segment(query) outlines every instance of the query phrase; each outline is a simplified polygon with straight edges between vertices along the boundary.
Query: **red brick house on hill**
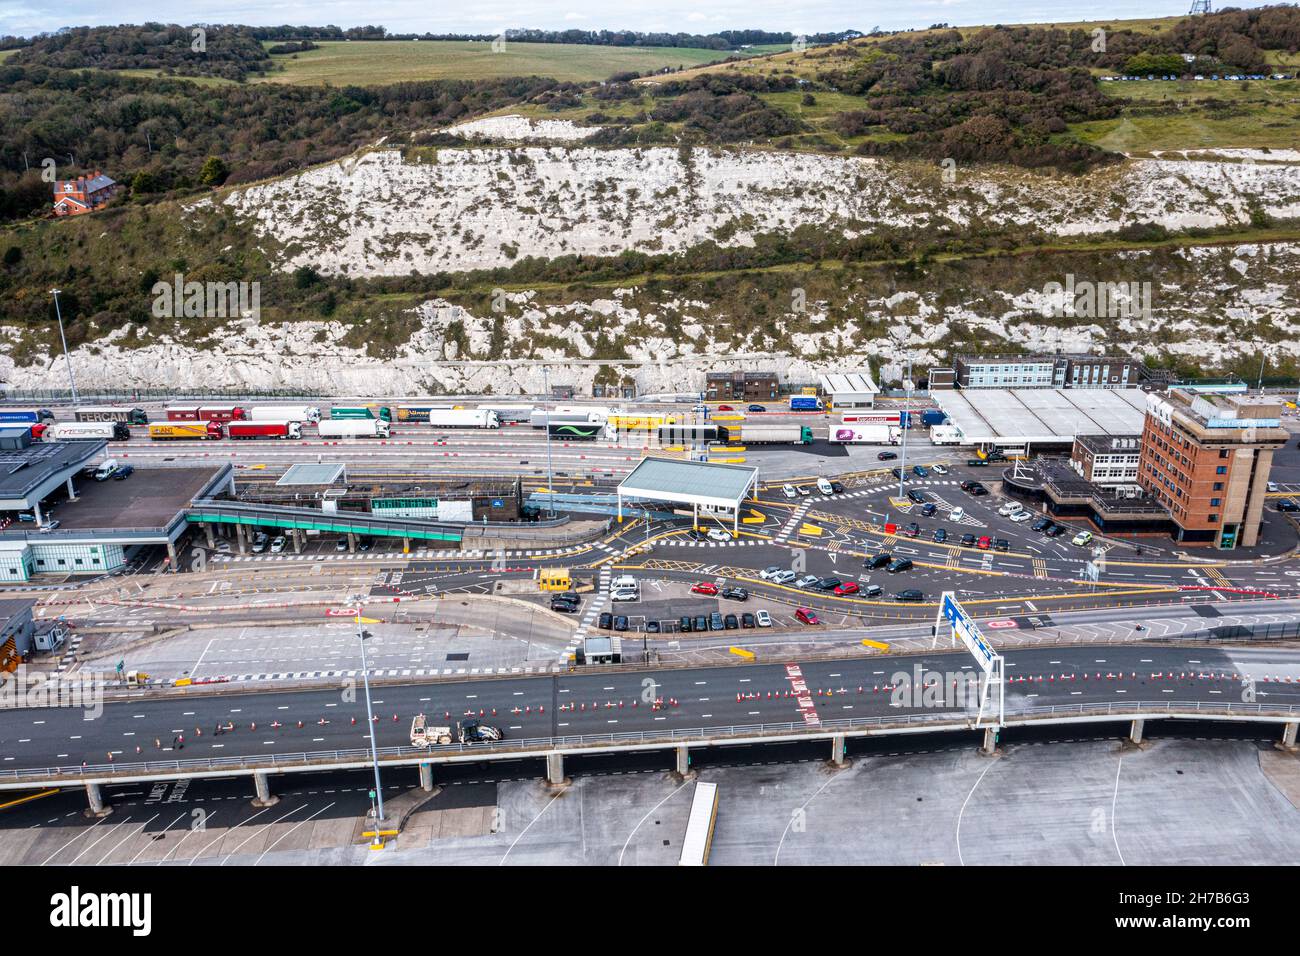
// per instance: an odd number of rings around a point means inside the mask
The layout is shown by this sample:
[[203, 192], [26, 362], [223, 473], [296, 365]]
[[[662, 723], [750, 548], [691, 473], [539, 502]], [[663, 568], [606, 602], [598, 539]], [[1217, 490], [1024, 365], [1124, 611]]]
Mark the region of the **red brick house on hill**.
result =
[[54, 182], [54, 213], [59, 216], [84, 214], [102, 208], [121, 190], [121, 185], [97, 169], [89, 176], [79, 176], [74, 180], [58, 181]]

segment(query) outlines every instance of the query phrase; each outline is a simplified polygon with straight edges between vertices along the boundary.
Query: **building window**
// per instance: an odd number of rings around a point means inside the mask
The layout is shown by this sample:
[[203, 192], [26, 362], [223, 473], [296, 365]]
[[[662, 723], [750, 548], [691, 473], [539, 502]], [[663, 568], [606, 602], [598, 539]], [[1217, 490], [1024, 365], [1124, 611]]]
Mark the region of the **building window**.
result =
[[1225, 466], [1217, 466], [1216, 469], [1216, 474], [1225, 475], [1227, 470]]
[[1221, 482], [1215, 482], [1213, 485], [1213, 491], [1219, 491], [1223, 490], [1224, 484]]
[[1209, 514], [1207, 520], [1211, 523], [1217, 523], [1219, 519], [1219, 514]]

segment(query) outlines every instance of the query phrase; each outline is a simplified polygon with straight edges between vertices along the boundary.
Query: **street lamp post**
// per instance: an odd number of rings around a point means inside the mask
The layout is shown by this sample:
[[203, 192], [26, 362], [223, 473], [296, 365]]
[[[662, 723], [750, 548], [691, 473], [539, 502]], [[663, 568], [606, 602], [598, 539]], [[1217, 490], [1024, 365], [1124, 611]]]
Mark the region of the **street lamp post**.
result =
[[380, 823], [384, 818], [383, 802], [377, 751], [376, 728], [368, 679], [368, 666], [365, 645], [365, 639], [370, 635], [361, 628], [360, 604], [358, 600], [357, 634], [361, 650], [363, 680], [369, 726], [370, 745], [374, 776], [376, 813], [375, 822], [375, 843], [379, 842], [378, 832]]
[[[545, 416], [547, 467], [547, 485], [549, 505], [548, 518], [555, 519], [551, 442], [550, 410], [546, 407]], [[547, 367], [543, 364], [544, 390], [543, 400], [549, 397], [549, 376]]]
[[900, 418], [900, 447], [899, 490], [898, 495], [900, 499], [904, 496], [904, 484], [906, 473], [906, 444], [908, 428], [904, 426], [910, 426], [910, 409], [912, 394], [912, 359], [909, 353], [908, 360], [906, 386], [906, 395], [904, 405]]
[[59, 301], [61, 290], [57, 289], [50, 290], [54, 300], [62, 345], [68, 370], [71, 394], [71, 399], [74, 404], [78, 403], [78, 398], [73, 370], [61, 316], [61, 309]]

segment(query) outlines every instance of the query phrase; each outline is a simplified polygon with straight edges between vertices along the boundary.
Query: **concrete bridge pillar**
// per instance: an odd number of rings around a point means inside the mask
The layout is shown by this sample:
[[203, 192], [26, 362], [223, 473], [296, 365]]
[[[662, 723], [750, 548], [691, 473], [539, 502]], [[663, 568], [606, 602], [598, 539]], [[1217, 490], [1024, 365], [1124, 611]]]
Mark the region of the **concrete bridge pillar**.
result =
[[695, 778], [696, 774], [691, 768], [690, 763], [689, 747], [685, 744], [680, 744], [675, 749], [675, 774], [684, 780]]
[[169, 560], [169, 566], [173, 571], [178, 570], [177, 561], [177, 553], [175, 543], [171, 541], [168, 541], [166, 546]]
[[1144, 725], [1144, 720], [1139, 718], [1132, 721], [1129, 737], [1129, 741], [1135, 745], [1140, 745], [1143, 739]]
[[205, 522], [203, 525], [206, 537], [207, 545], [210, 549], [216, 546], [215, 537], [213, 527], [210, 522]]
[[349, 532], [347, 535], [348, 549], [349, 553], [356, 553], [357, 538], [355, 533]]
[[556, 789], [568, 786], [572, 781], [564, 775], [564, 769], [563, 754], [554, 752], [546, 754], [546, 780], [547, 786]]
[[300, 529], [291, 529], [290, 533], [295, 553], [301, 553], [302, 547], [302, 540], [301, 535], [302, 533]]
[[68, 501], [73, 502], [78, 501], [71, 476], [66, 481], [66, 488], [68, 496]]
[[985, 728], [983, 742], [981, 749], [982, 754], [990, 756], [996, 754], [997, 732], [996, 728], [990, 727]]
[[838, 769], [845, 768], [851, 765], [851, 760], [846, 757], [846, 739], [844, 734], [834, 734], [831, 739], [832, 746], [830, 763], [833, 767]]
[[431, 792], [435, 789], [433, 781], [432, 764], [428, 763], [422, 763], [418, 765], [419, 767], [419, 773], [420, 785], [423, 791]]
[[1286, 751], [1293, 752], [1297, 749], [1297, 731], [1300, 726], [1297, 722], [1289, 722], [1284, 725], [1283, 734], [1281, 740], [1278, 744], [1278, 748]]
[[99, 783], [85, 783], [89, 806], [85, 813], [89, 817], [104, 817], [112, 813], [112, 809], [103, 803], [101, 790]]
[[240, 554], [247, 554], [247, 536], [244, 524], [236, 524], [235, 527], [236, 532], [237, 546]]
[[268, 807], [277, 803], [279, 798], [270, 792], [268, 773], [258, 772], [253, 774], [255, 783], [256, 797], [252, 802], [254, 807]]

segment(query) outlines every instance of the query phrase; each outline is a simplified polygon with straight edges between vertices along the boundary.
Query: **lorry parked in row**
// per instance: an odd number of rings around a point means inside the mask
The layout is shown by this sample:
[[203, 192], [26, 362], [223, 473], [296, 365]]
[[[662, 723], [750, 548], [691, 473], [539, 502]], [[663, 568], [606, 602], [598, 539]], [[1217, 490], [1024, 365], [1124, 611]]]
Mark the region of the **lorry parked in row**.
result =
[[247, 418], [252, 421], [290, 422], [303, 423], [321, 421], [321, 411], [319, 407], [304, 405], [275, 405], [273, 406], [254, 406], [249, 409]]
[[455, 410], [456, 406], [449, 404], [441, 404], [419, 405], [399, 405], [396, 409], [396, 420], [400, 422], [429, 422], [430, 414], [436, 411], [444, 411]]
[[51, 410], [43, 408], [36, 409], [32, 408], [0, 408], [0, 424], [22, 424], [48, 422], [55, 422], [55, 416]]
[[330, 420], [355, 419], [376, 419], [391, 423], [393, 419], [392, 410], [387, 406], [372, 404], [367, 404], [360, 406], [335, 406], [330, 408]]
[[610, 409], [603, 407], [559, 406], [553, 409], [534, 409], [530, 415], [529, 420], [531, 427], [541, 429], [550, 424], [563, 423], [592, 424], [597, 423], [604, 424], [610, 416]]
[[830, 427], [829, 434], [829, 442], [837, 444], [899, 444], [902, 430], [896, 426], [881, 424], [841, 424]]
[[301, 424], [297, 421], [285, 421], [258, 421], [232, 422], [227, 425], [227, 434], [232, 439], [251, 439], [264, 438], [287, 439], [301, 439]]
[[317, 434], [324, 438], [388, 438], [390, 434], [389, 422], [375, 418], [345, 418], [320, 421]]
[[74, 420], [78, 422], [120, 422], [137, 425], [146, 425], [149, 421], [147, 414], [142, 408], [134, 407], [110, 406], [87, 406], [74, 409]]
[[248, 412], [245, 407], [237, 405], [174, 405], [165, 407], [165, 414], [168, 421], [207, 421], [224, 422], [244, 420], [248, 418]]
[[751, 424], [719, 426], [719, 441], [743, 444], [792, 444], [809, 445], [813, 443], [812, 427], [804, 425]]
[[483, 409], [453, 409], [449, 410], [429, 410], [427, 422], [434, 427], [453, 428], [475, 428], [494, 429], [500, 427], [500, 423], [495, 412]]
[[148, 437], [152, 440], [219, 440], [225, 437], [221, 423], [214, 421], [199, 421], [197, 422], [178, 422], [156, 423], [148, 425]]
[[531, 405], [487, 404], [481, 404], [476, 407], [481, 411], [491, 411], [495, 413], [500, 424], [529, 423], [536, 408]]
[[131, 437], [128, 425], [122, 422], [56, 422], [45, 427], [39, 437], [45, 442], [80, 440], [97, 440], [126, 441]]

